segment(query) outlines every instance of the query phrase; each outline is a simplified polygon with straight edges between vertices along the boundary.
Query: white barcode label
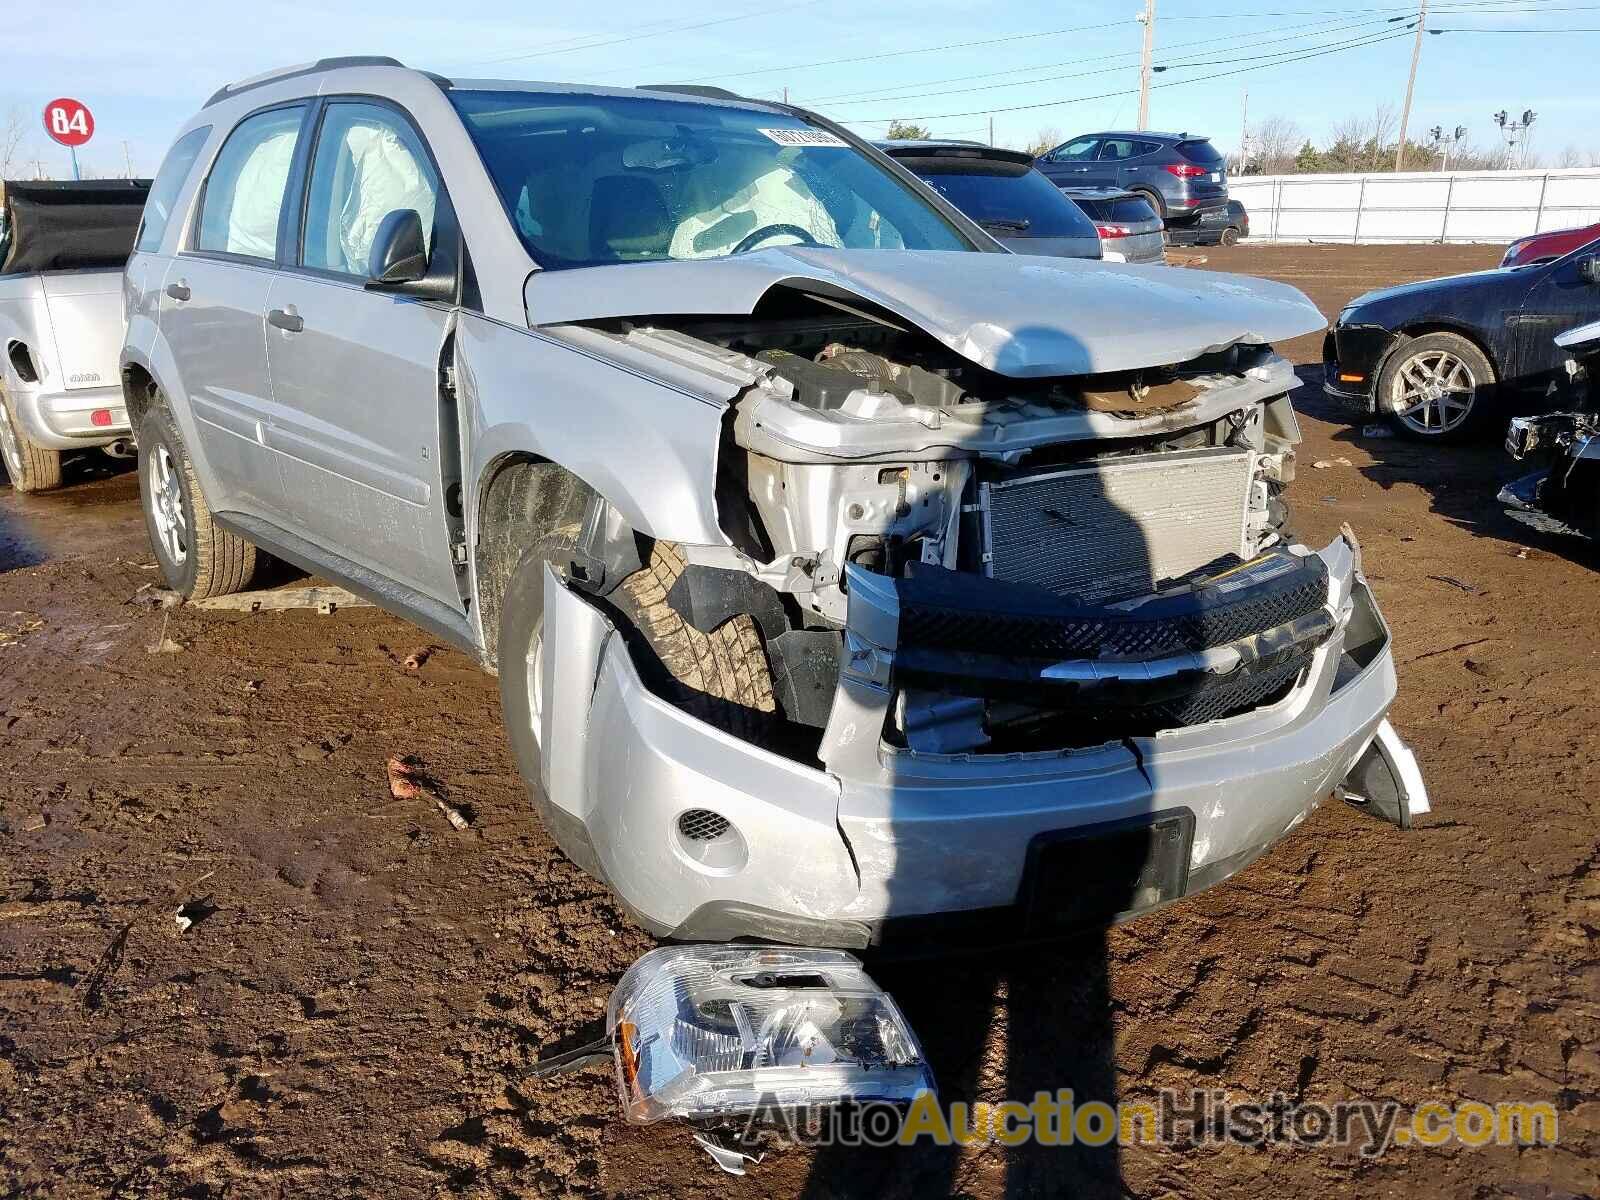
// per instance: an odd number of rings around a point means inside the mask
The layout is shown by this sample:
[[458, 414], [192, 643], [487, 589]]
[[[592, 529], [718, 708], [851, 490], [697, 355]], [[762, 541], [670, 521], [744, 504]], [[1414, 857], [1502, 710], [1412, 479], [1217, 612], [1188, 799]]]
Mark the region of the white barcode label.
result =
[[779, 145], [806, 147], [848, 147], [848, 143], [837, 136], [823, 130], [788, 128], [763, 128], [758, 131]]

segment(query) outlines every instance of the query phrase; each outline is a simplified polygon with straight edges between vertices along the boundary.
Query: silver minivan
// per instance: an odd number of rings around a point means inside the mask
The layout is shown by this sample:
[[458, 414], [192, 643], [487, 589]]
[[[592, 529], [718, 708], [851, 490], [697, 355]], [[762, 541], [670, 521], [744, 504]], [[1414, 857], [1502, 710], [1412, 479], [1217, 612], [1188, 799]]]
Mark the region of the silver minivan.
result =
[[535, 806], [560, 846], [653, 932], [706, 941], [751, 937], [849, 948], [905, 939], [1040, 937], [1149, 910], [1237, 873], [1342, 784], [1354, 800], [1404, 826], [1427, 802], [1414, 762], [1384, 718], [1397, 689], [1391, 647], [1350, 533], [1312, 549], [1291, 534], [1282, 493], [1294, 470], [1293, 368], [1268, 343], [1322, 328], [1319, 311], [1292, 286], [1011, 253], [914, 176], [839, 126], [805, 110], [726, 94], [449, 79], [367, 57], [287, 69], [222, 89], [182, 129], [156, 184], [171, 208], [152, 212], [128, 270], [123, 374], [152, 546], [170, 586], [193, 598], [246, 587], [258, 548], [346, 585], [445, 638], [498, 673], [505, 729]]

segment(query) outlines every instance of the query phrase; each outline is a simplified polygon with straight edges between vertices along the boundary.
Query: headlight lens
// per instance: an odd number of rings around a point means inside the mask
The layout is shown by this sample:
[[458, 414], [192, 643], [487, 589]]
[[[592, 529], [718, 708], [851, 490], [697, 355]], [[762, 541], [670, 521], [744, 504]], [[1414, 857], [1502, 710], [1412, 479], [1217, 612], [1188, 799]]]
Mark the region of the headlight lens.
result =
[[934, 1089], [933, 1078], [912, 1031], [894, 1001], [875, 984], [853, 956], [839, 951], [729, 945], [664, 947], [644, 956], [623, 975], [607, 1008], [622, 1107], [629, 1122], [646, 1123], [669, 1117], [696, 1119], [753, 1113], [768, 1106], [790, 1109], [824, 1107], [847, 1102], [905, 1104]]

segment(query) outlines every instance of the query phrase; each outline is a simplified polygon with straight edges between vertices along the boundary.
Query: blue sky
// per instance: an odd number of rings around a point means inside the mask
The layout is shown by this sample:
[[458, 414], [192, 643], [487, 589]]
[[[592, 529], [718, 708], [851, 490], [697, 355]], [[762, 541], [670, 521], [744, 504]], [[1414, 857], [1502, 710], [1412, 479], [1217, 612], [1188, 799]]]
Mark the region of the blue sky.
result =
[[[335, 54], [380, 53], [456, 76], [592, 81], [620, 85], [671, 80], [714, 83], [753, 95], [789, 96], [839, 119], [925, 118], [936, 135], [986, 137], [992, 111], [997, 142], [1022, 144], [1043, 128], [1072, 133], [1134, 124], [1136, 96], [1064, 101], [1136, 88], [1140, 27], [1133, 18], [1140, 2], [893, 0], [709, 0], [694, 6], [615, 0], [604, 5], [442, 4], [399, 0], [271, 6], [219, 0], [162, 18], [151, 4], [11, 0], [0, 64], [0, 117], [19, 110], [26, 123], [25, 155], [58, 176], [69, 170], [66, 151], [45, 139], [38, 114], [54, 96], [72, 95], [91, 105], [98, 127], [81, 160], [98, 173], [122, 172], [125, 142], [137, 173], [151, 173], [175, 130], [219, 84], [272, 68]], [[1151, 99], [1151, 127], [1206, 132], [1225, 150], [1238, 146], [1244, 89], [1252, 125], [1272, 115], [1290, 118], [1313, 140], [1324, 140], [1337, 121], [1401, 99], [1412, 39], [1388, 19], [1409, 9], [1373, 0], [1341, 5], [1319, 0], [1159, 0], [1155, 63], [1170, 63]], [[1479, 146], [1499, 142], [1489, 114], [1500, 108], [1539, 112], [1532, 147], [1548, 161], [1568, 147], [1600, 157], [1595, 70], [1600, 0], [1432, 0], [1431, 27], [1527, 31], [1443, 34], [1426, 38], [1411, 128], [1464, 125]], [[1399, 36], [1296, 63], [1271, 58], [1398, 32]], [[870, 135], [884, 124], [854, 125]]]

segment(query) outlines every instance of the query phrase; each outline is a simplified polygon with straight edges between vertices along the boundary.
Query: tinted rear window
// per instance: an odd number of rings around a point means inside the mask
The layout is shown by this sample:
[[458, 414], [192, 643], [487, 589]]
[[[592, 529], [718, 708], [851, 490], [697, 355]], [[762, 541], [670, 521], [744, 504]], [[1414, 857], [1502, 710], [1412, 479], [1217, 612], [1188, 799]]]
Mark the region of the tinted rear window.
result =
[[1132, 224], [1156, 220], [1156, 214], [1147, 201], [1139, 197], [1129, 196], [1112, 199], [1077, 199], [1076, 203], [1095, 221]]
[[1177, 152], [1188, 161], [1212, 169], [1220, 168], [1225, 161], [1223, 157], [1211, 144], [1208, 140], [1181, 141], [1176, 147]]
[[[918, 160], [911, 168], [948, 201], [996, 237], [1096, 237], [1094, 227], [1072, 203], [1037, 170], [1028, 169], [1021, 173], [977, 169], [971, 164], [931, 164]], [[1024, 228], [1010, 228], [1008, 223], [1026, 224]], [[990, 225], [986, 222], [1006, 222], [1008, 226]]]

